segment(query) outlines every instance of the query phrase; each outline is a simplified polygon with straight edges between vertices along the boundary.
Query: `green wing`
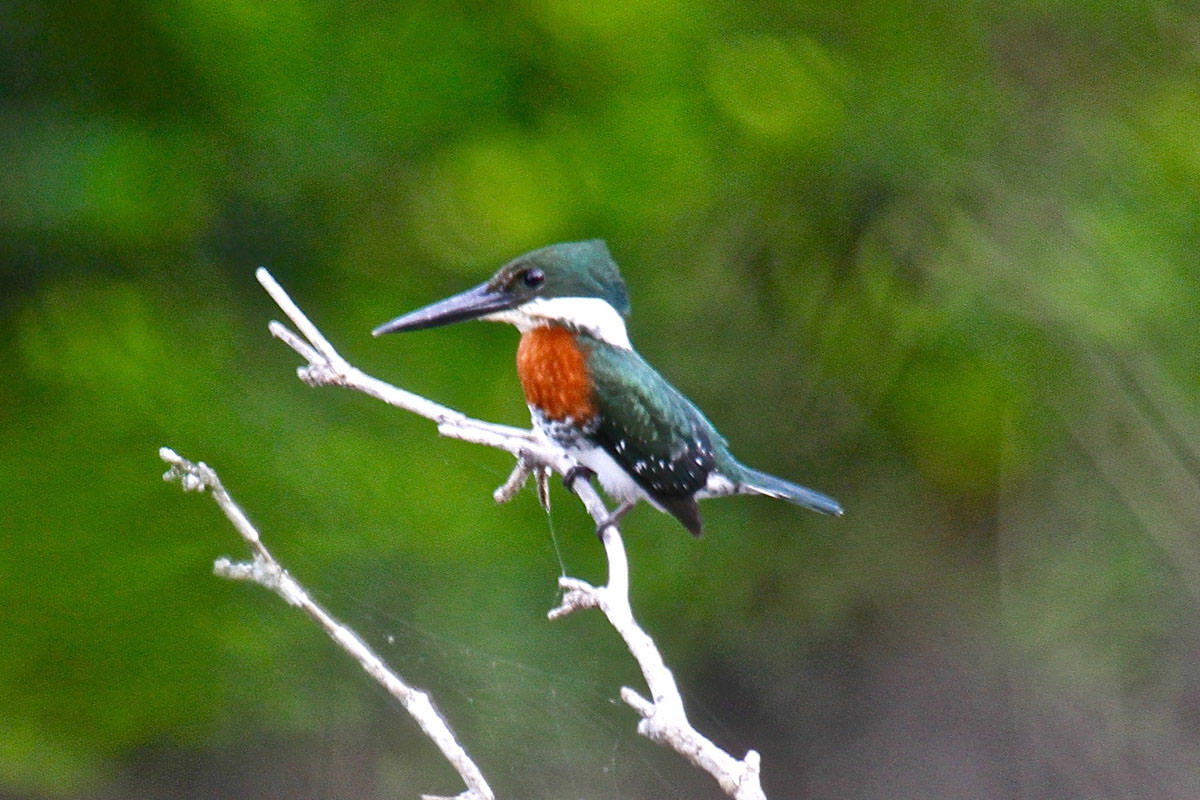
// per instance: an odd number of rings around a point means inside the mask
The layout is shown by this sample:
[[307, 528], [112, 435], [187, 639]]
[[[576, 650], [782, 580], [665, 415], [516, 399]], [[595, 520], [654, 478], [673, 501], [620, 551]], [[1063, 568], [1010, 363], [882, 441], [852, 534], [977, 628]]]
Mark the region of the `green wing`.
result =
[[634, 479], [648, 494], [674, 514], [694, 533], [699, 532], [699, 520], [692, 494], [705, 486], [708, 476], [717, 466], [718, 452], [724, 452], [725, 442], [700, 411], [637, 354], [588, 337], [580, 337], [586, 349], [599, 419], [594, 438]]
[[725, 441], [701, 412], [638, 355], [583, 336], [600, 418], [594, 438], [660, 506], [676, 516], [693, 534], [700, 535], [700, 521], [693, 494], [706, 485], [709, 475], [716, 470], [733, 484], [731, 491], [756, 493], [785, 500], [822, 513], [839, 516], [843, 513], [840, 503], [824, 494], [742, 465], [731, 456]]

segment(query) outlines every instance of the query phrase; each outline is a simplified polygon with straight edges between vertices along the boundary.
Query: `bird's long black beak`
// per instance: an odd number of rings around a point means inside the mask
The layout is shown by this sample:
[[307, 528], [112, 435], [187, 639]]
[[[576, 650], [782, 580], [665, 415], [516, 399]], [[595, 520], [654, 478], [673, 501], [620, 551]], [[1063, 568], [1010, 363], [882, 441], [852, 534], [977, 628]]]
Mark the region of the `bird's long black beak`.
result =
[[374, 329], [371, 335], [376, 336], [388, 333], [424, 329], [477, 318], [513, 307], [513, 299], [509, 293], [492, 287], [486, 282], [469, 290], [400, 316]]

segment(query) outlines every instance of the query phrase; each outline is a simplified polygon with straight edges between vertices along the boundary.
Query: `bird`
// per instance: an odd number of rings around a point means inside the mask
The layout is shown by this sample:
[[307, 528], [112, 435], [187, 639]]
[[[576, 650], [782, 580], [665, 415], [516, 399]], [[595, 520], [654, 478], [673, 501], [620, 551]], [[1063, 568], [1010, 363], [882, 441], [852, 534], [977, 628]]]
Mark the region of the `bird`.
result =
[[515, 365], [536, 433], [566, 451], [579, 465], [563, 476], [569, 490], [577, 477], [596, 478], [604, 490], [618, 505], [598, 527], [599, 534], [642, 500], [677, 519], [693, 536], [700, 537], [703, 527], [696, 500], [739, 494], [760, 495], [780, 499], [827, 515], [842, 516], [842, 506], [832, 497], [741, 464], [708, 418], [632, 348], [626, 325], [631, 308], [625, 282], [603, 239], [553, 244], [516, 257], [499, 268], [488, 280], [463, 292], [402, 315], [373, 329], [373, 336], [425, 329], [472, 319], [513, 324], [521, 334]]

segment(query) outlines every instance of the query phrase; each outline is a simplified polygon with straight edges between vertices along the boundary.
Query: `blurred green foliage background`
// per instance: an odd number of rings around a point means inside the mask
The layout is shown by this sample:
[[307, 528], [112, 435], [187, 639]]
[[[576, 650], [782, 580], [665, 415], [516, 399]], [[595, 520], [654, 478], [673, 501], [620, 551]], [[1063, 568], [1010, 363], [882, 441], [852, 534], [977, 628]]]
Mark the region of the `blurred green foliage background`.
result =
[[645, 507], [627, 517], [636, 609], [677, 673], [697, 725], [735, 753], [757, 747], [772, 798], [1189, 798], [1200, 783], [1200, 414], [1200, 222], [1200, 8], [1189, 2], [729, 2], [720, 0], [476, 3], [160, 0], [80, 3], [16, 1], [0, 6], [0, 326], [8, 378], [0, 383], [0, 797], [406, 797], [461, 788], [409, 721], [312, 627], [264, 591], [212, 578], [211, 559], [243, 550], [211, 503], [161, 484], [160, 444], [215, 466], [296, 576], [435, 698], [503, 797], [718, 798], [717, 787], [638, 735], [616, 690], [641, 681], [610, 630], [586, 614], [549, 624], [559, 571], [601, 581], [604, 561], [585, 516], [559, 488], [549, 524], [528, 492], [504, 508], [489, 499], [511, 466], [503, 455], [436, 438], [431, 425], [345, 391], [308, 389], [294, 379], [296, 357], [264, 332], [276, 311], [251, 277], [266, 264], [348, 358], [367, 371], [482, 418], [527, 423], [512, 364], [516, 335], [502, 326], [467, 325], [375, 341], [367, 331], [393, 315], [472, 285], [514, 254], [559, 240], [606, 237], [632, 291], [631, 335], [644, 355], [707, 411], [746, 462], [832, 493], [849, 511], [840, 521], [749, 497], [706, 503], [707, 536], [697, 542]]

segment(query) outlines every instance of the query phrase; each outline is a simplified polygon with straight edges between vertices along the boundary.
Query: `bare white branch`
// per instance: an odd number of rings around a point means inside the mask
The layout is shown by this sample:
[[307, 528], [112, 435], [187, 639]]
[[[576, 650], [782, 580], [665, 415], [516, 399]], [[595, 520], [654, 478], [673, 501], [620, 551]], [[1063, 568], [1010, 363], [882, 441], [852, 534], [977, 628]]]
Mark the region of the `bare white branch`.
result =
[[603, 537], [610, 568], [609, 584], [599, 588], [572, 577], [560, 577], [559, 582], [564, 594], [560, 605], [548, 613], [553, 620], [583, 608], [598, 608], [623, 639], [640, 668], [653, 700], [646, 699], [631, 687], [622, 687], [621, 698], [641, 716], [637, 731], [651, 740], [670, 747], [716, 779], [723, 790], [735, 800], [765, 800], [760, 778], [760, 755], [752, 749], [739, 761], [694, 729], [687, 718], [680, 693], [674, 678], [650, 636], [640, 627], [634, 618], [628, 595], [628, 571], [624, 548], [612, 527], [606, 527]]
[[[301, 609], [362, 666], [364, 670], [398, 700], [458, 772], [467, 788], [453, 800], [494, 800], [495, 796], [479, 769], [459, 743], [446, 721], [434, 706], [427, 693], [410, 686], [388, 668], [382, 659], [352, 630], [338, 621], [315, 602], [303, 587], [280, 565], [262, 542], [258, 532], [223, 486], [216, 472], [202, 462], [191, 462], [164, 446], [158, 454], [171, 467], [164, 475], [165, 480], [179, 480], [186, 492], [210, 490], [214, 500], [251, 549], [254, 558], [249, 562], [233, 562], [225, 557], [214, 562], [214, 574], [231, 579], [250, 581], [274, 592], [290, 605]], [[451, 800], [425, 795], [425, 800]]]
[[[576, 480], [571, 487], [596, 523], [606, 552], [609, 570], [608, 583], [600, 588], [570, 577], [559, 578], [564, 593], [560, 605], [548, 613], [553, 620], [582, 608], [599, 608], [624, 641], [640, 667], [650, 693], [649, 700], [626, 686], [621, 697], [642, 717], [637, 731], [651, 740], [670, 747], [713, 776], [725, 792], [736, 800], [766, 800], [760, 783], [760, 755], [752, 749], [739, 761], [695, 730], [687, 719], [679, 689], [650, 636], [637, 624], [630, 605], [628, 560], [619, 529], [599, 494], [589, 482]], [[563, 450], [532, 431], [476, 420], [429, 400], [366, 375], [344, 360], [265, 269], [258, 269], [256, 277], [304, 337], [273, 321], [269, 330], [309, 362], [297, 371], [305, 383], [351, 388], [434, 421], [441, 435], [506, 451], [517, 458], [517, 465], [508, 481], [494, 494], [498, 502], [511, 498], [533, 473], [538, 480], [539, 500], [548, 505], [547, 478], [552, 472], [565, 476], [577, 464]]]

